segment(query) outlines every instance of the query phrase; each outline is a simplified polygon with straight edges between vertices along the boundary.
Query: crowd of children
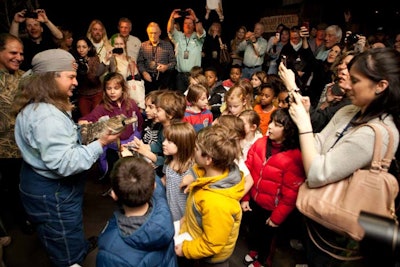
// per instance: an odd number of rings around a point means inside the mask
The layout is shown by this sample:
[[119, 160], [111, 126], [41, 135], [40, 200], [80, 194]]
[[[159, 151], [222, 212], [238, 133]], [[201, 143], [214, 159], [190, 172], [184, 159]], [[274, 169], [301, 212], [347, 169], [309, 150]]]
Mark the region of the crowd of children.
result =
[[[162, 89], [149, 92], [145, 97], [145, 107], [142, 111], [129, 96], [127, 84], [123, 76], [117, 72], [109, 72], [104, 78], [103, 101], [88, 114], [78, 119], [80, 124], [96, 122], [104, 116], [111, 117], [120, 114], [130, 117], [137, 116], [138, 120], [133, 126], [126, 127], [117, 143], [108, 145], [99, 161], [103, 173], [107, 173], [111, 188], [108, 194], [119, 204], [120, 210], [116, 211], [99, 237], [99, 251], [96, 265], [101, 266], [122, 261], [125, 255], [111, 257], [112, 251], [123, 248], [125, 239], [134, 240], [157, 229], [159, 223], [165, 226], [160, 244], [148, 239], [131, 246], [135, 251], [135, 255], [142, 255], [141, 261], [134, 256], [125, 257], [132, 264], [166, 264], [162, 266], [228, 266], [240, 231], [245, 228], [250, 251], [244, 261], [249, 266], [261, 266], [270, 263], [274, 251], [269, 247], [277, 234], [276, 227], [280, 225], [294, 208], [296, 190], [304, 180], [296, 128], [287, 112], [288, 104], [282, 109], [278, 107], [281, 86], [266, 82], [268, 75], [261, 71], [254, 74], [250, 80], [240, 78], [240, 67], [233, 65], [229, 80], [219, 81], [216, 70], [211, 67], [206, 69], [194, 68], [189, 78], [189, 86], [184, 94], [170, 89]], [[173, 237], [181, 234], [190, 236], [178, 242]], [[118, 156], [110, 158], [107, 150], [111, 149]], [[120, 244], [115, 247], [108, 246], [111, 239]], [[168, 213], [162, 220], [155, 212]], [[283, 165], [275, 165], [283, 158], [287, 159]], [[171, 224], [175, 224], [175, 232], [171, 235]], [[152, 254], [159, 255], [158, 261], [151, 258]], [[265, 242], [259, 243], [259, 234]], [[154, 226], [150, 223], [159, 218]], [[170, 249], [175, 244], [175, 252]]]
[[[112, 236], [112, 226], [128, 232], [122, 238], [133, 238], [140, 227], [159, 205], [165, 208], [164, 204], [157, 204], [158, 190], [162, 190], [170, 215], [163, 219], [167, 231], [172, 223], [176, 226], [174, 235], [186, 235], [186, 239], [178, 241], [168, 234], [171, 244], [175, 243], [176, 263], [171, 258], [169, 244], [163, 243], [151, 249], [163, 255], [160, 259], [169, 261], [168, 266], [229, 266], [229, 259], [233, 252], [240, 231], [244, 227], [250, 251], [243, 260], [249, 266], [263, 266], [270, 263], [273, 255], [273, 241], [279, 227], [294, 209], [297, 190], [305, 178], [301, 160], [297, 128], [288, 113], [287, 107], [278, 108], [280, 87], [264, 81], [256, 86], [249, 81], [240, 79], [227, 89], [217, 79], [215, 69], [193, 70], [187, 91], [183, 94], [169, 89], [151, 91], [145, 98], [145, 107], [140, 124], [135, 133], [129, 128], [129, 134], [122, 136], [119, 149], [130, 153], [121, 153], [122, 159], [118, 160], [110, 176], [112, 188], [110, 196], [120, 204], [121, 210], [117, 211], [100, 236], [99, 266], [106, 266], [110, 249], [104, 241]], [[156, 186], [148, 189], [153, 195], [136, 201], [132, 191], [123, 193], [122, 185], [129, 186], [120, 175], [127, 174], [127, 168], [131, 168], [131, 176], [139, 188], [144, 175], [149, 173], [135, 171], [132, 163], [149, 167], [156, 177]], [[111, 73], [105, 77], [104, 105], [113, 100], [116, 108], [126, 94], [123, 79], [110, 83], [121, 74]], [[124, 225], [131, 220], [137, 221], [136, 228], [129, 230]], [[95, 121], [99, 116], [93, 118], [81, 117], [81, 122]], [[142, 211], [138, 216], [134, 210]], [[142, 262], [149, 261], [145, 256]], [[218, 93], [214, 90], [219, 86]]]

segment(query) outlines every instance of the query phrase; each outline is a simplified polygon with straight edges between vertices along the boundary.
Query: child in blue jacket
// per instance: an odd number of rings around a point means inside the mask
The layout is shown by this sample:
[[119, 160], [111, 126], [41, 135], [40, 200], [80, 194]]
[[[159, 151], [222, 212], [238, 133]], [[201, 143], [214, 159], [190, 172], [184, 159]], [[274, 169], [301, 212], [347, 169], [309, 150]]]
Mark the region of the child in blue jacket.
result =
[[120, 209], [114, 212], [113, 216], [108, 222], [98, 239], [98, 252], [96, 260], [96, 267], [123, 266], [137, 267], [144, 266], [148, 267], [153, 266], [178, 267], [177, 258], [174, 251], [174, 228], [171, 213], [165, 195], [165, 189], [160, 180], [155, 178], [155, 173], [151, 164], [141, 157], [125, 157], [118, 160], [115, 164], [110, 176], [112, 186], [111, 197], [119, 204]]

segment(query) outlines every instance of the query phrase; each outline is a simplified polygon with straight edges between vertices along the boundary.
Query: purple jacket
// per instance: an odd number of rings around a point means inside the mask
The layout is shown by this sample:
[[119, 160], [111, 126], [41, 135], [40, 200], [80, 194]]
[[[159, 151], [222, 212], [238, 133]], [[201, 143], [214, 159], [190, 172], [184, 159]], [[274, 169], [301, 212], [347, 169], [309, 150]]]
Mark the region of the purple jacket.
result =
[[123, 114], [128, 117], [132, 117], [132, 114], [136, 114], [138, 120], [136, 124], [135, 131], [133, 127], [127, 127], [122, 133], [120, 137], [121, 141], [128, 139], [133, 136], [131, 135], [137, 136], [140, 140], [141, 136], [143, 122], [143, 118], [141, 113], [135, 101], [131, 99], [127, 99], [131, 104], [131, 108], [127, 110], [127, 103], [123, 100], [120, 107], [115, 103], [113, 103], [113, 107], [111, 111], [106, 109], [103, 103], [94, 108], [89, 114], [80, 118], [79, 120], [86, 120], [92, 122], [96, 122], [102, 117], [107, 115], [111, 118], [117, 115]]

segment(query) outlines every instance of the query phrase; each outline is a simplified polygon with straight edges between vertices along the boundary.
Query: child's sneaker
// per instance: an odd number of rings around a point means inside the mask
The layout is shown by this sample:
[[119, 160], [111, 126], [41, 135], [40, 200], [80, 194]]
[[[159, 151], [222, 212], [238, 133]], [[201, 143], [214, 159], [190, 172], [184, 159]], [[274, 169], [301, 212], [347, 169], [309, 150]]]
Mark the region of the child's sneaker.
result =
[[256, 251], [251, 250], [250, 252], [249, 250], [249, 253], [245, 255], [244, 259], [244, 263], [247, 265], [254, 262], [258, 257], [258, 252]]
[[264, 265], [263, 265], [258, 261], [257, 260], [255, 261], [254, 262], [249, 264], [248, 267], [264, 267]]

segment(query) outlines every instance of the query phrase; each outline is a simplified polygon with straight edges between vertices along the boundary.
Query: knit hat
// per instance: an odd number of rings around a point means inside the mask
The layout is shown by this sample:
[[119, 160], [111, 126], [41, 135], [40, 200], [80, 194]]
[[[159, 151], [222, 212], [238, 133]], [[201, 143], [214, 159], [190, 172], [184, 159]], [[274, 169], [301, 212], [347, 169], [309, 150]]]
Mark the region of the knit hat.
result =
[[56, 71], [76, 71], [76, 67], [74, 67], [75, 63], [75, 59], [72, 54], [62, 49], [50, 49], [38, 53], [33, 57], [32, 62], [32, 72], [37, 74], [42, 73]]

